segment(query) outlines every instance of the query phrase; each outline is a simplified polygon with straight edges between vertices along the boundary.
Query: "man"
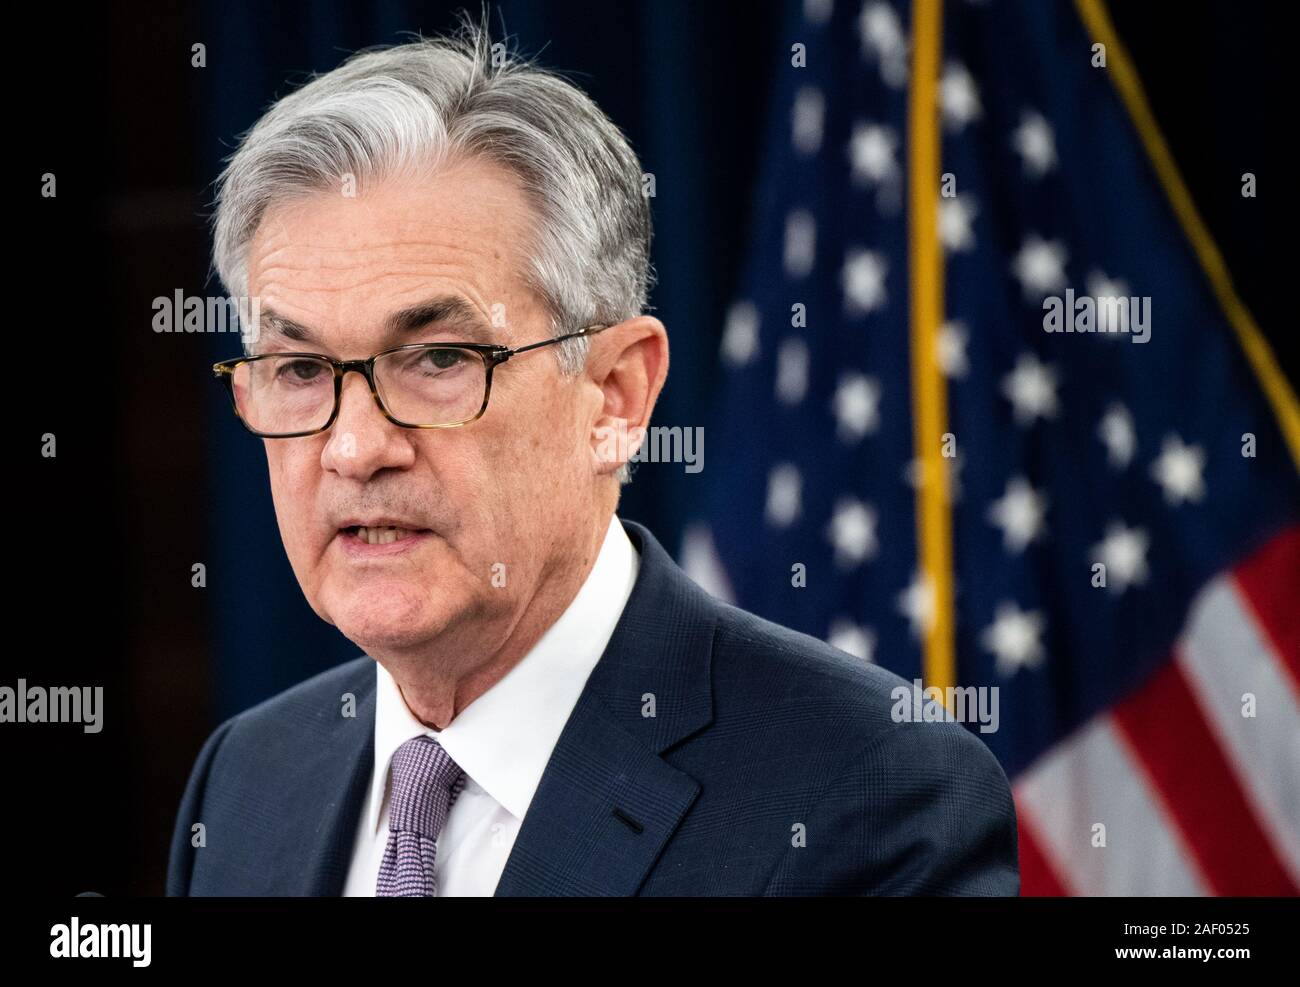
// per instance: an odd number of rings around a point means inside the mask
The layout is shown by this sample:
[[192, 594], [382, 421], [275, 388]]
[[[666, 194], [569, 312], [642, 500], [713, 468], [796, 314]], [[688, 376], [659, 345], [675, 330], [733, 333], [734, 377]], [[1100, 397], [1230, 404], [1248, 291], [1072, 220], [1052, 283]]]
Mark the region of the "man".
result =
[[278, 524], [294, 572], [312, 608], [366, 653], [221, 724], [200, 751], [175, 824], [167, 889], [170, 895], [640, 895], [1017, 894], [1016, 819], [1006, 778], [986, 746], [955, 722], [895, 722], [891, 691], [904, 680], [817, 641], [716, 601], [691, 582], [645, 528], [615, 516], [628, 453], [607, 437], [647, 427], [669, 365], [665, 326], [643, 312], [650, 282], [650, 216], [638, 160], [619, 131], [584, 94], [560, 78], [512, 57], [494, 66], [487, 33], [469, 24], [459, 36], [364, 53], [279, 101], [244, 139], [220, 181], [214, 262], [232, 297], [256, 299], [259, 316], [243, 357], [215, 367], [244, 425], [264, 439]]

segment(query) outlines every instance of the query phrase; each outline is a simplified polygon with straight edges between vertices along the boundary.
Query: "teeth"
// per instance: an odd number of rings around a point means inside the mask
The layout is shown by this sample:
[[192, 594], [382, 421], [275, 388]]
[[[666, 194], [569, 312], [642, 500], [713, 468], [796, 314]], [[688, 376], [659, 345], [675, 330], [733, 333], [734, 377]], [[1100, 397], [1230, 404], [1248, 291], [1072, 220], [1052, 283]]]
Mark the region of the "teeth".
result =
[[401, 528], [389, 526], [390, 527], [358, 527], [356, 537], [367, 544], [374, 545], [388, 544], [406, 537], [410, 534], [410, 529]]

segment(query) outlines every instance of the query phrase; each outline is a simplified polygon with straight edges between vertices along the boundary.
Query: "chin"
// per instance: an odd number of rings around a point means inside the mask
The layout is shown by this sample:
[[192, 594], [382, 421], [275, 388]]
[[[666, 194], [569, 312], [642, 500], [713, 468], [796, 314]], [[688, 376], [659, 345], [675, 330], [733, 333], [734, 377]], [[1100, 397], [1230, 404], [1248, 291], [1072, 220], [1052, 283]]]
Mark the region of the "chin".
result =
[[365, 650], [397, 650], [417, 645], [437, 635], [449, 622], [452, 613], [445, 611], [445, 604], [452, 601], [434, 601], [429, 598], [427, 588], [422, 591], [399, 580], [385, 580], [343, 592], [326, 607], [330, 620], [345, 637]]

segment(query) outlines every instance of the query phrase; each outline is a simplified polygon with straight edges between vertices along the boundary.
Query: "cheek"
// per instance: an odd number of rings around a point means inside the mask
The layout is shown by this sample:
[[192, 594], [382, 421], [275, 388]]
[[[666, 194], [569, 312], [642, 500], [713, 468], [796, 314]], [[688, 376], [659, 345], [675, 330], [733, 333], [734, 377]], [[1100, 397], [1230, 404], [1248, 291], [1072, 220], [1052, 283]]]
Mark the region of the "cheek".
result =
[[508, 473], [510, 487], [514, 491], [509, 508], [521, 532], [527, 530], [529, 541], [545, 541], [556, 535], [581, 512], [577, 499], [591, 475], [590, 446], [581, 426], [577, 407], [563, 395], [556, 395], [537, 406], [513, 436], [510, 454], [500, 468]]
[[553, 475], [567, 483], [590, 473], [590, 442], [591, 436], [585, 409], [580, 402], [576, 387], [570, 386], [553, 398], [546, 414], [546, 424], [539, 436], [540, 448]]
[[309, 449], [288, 447], [285, 442], [274, 443], [265, 439], [267, 446], [268, 473], [276, 516], [287, 549], [291, 551], [300, 545], [311, 527], [315, 479], [319, 474], [319, 448], [313, 452]]
[[448, 519], [453, 527], [452, 541], [456, 551], [469, 565], [495, 561], [512, 552], [517, 541], [532, 541], [531, 526], [538, 521], [539, 487], [548, 486], [554, 475], [554, 454], [545, 444], [554, 442], [550, 426], [540, 414], [522, 421], [503, 403], [485, 417], [465, 427], [453, 442], [433, 443], [427, 452], [432, 472], [437, 477], [436, 495], [446, 501], [437, 512]]

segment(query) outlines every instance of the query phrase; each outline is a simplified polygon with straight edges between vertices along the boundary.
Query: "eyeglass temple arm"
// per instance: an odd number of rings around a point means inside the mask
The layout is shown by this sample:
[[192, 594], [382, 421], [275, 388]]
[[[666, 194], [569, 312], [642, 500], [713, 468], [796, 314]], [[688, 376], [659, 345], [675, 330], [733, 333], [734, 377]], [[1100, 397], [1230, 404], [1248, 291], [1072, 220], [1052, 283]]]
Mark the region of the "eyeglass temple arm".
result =
[[607, 324], [599, 324], [586, 327], [582, 329], [546, 340], [513, 349], [507, 351], [507, 355], [513, 355], [574, 338], [592, 335], [611, 327]]

